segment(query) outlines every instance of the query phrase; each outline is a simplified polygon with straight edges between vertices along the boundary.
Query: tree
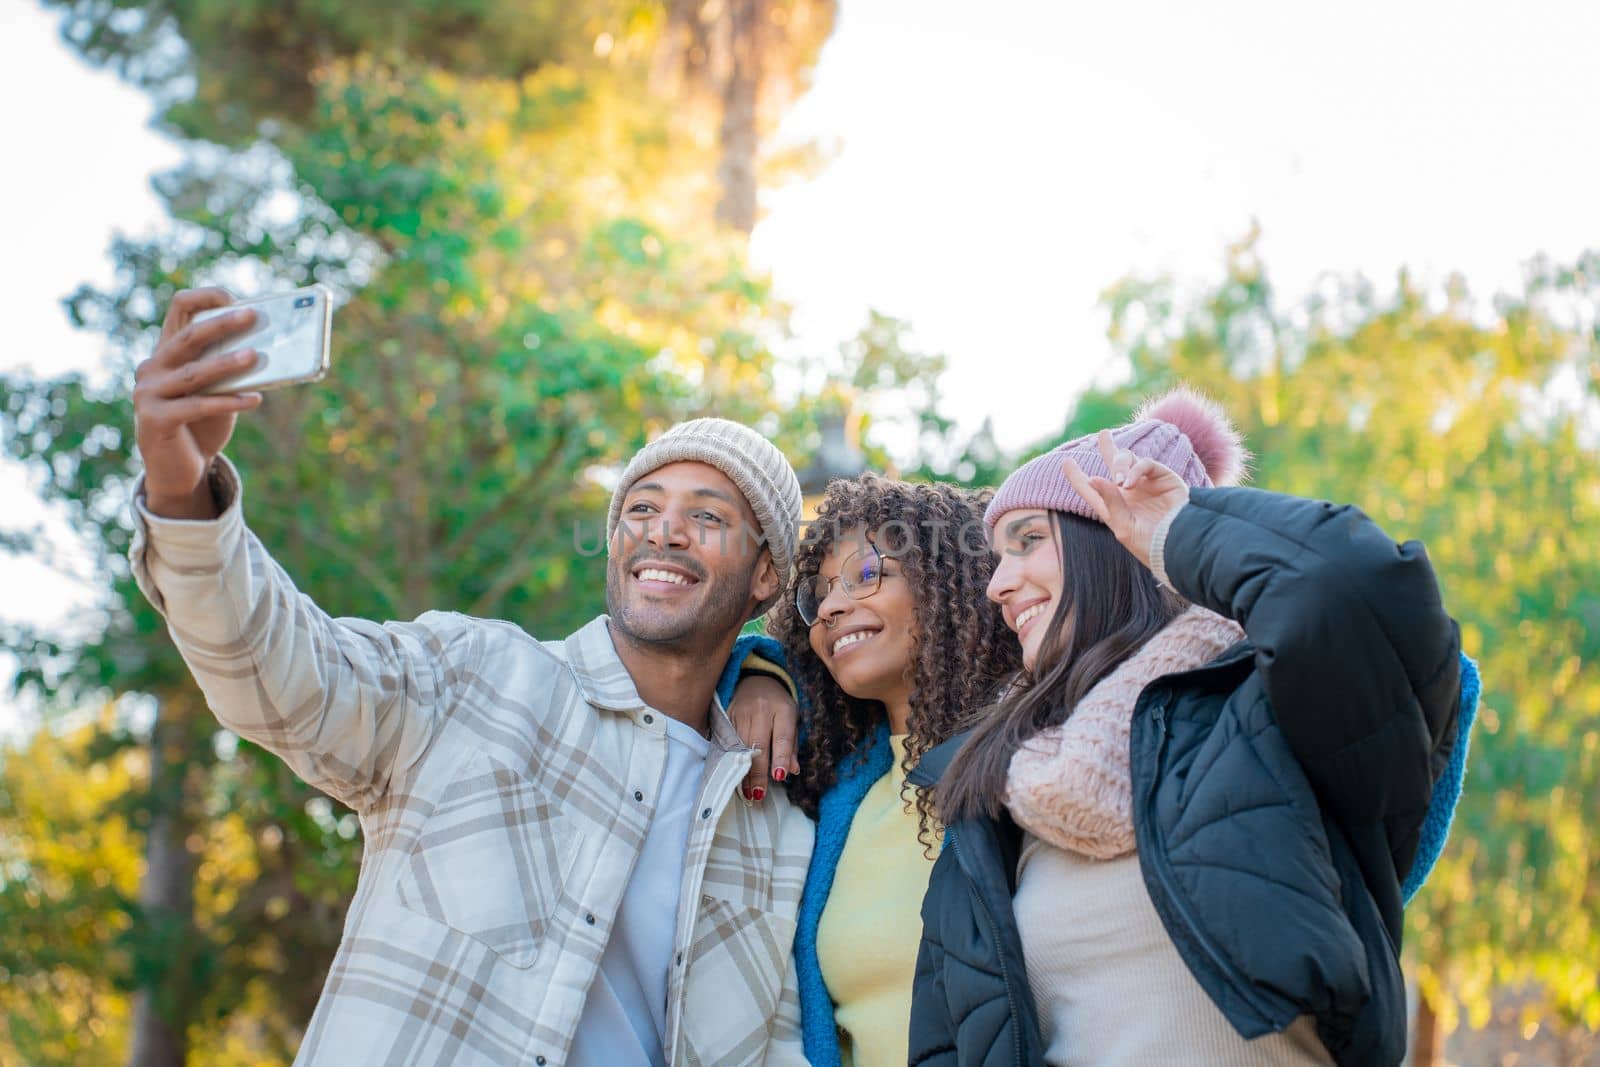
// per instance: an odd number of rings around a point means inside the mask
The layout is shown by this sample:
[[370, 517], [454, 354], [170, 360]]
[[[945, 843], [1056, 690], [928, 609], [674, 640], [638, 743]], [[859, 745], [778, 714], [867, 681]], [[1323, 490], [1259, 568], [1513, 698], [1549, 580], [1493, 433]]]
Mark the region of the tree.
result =
[[844, 419], [865, 468], [922, 480], [953, 480], [976, 485], [993, 484], [1003, 475], [1002, 458], [988, 425], [964, 442], [955, 421], [942, 413], [941, 380], [948, 364], [945, 355], [920, 350], [908, 322], [871, 310], [861, 328], [831, 359], [807, 360], [798, 370], [794, 402], [783, 411], [775, 433], [792, 455], [812, 455], [821, 444], [820, 421], [830, 417]]
[[82, 763], [116, 720], [109, 705], [85, 722], [64, 724], [64, 729], [39, 731], [25, 744], [5, 753], [0, 769], [0, 910], [7, 924], [0, 946], [0, 1045], [24, 1063], [104, 1062], [125, 1044], [129, 1026], [127, 1001], [94, 977], [104, 957], [119, 952], [132, 927], [131, 900], [137, 888], [140, 851], [137, 831], [126, 813], [115, 810], [147, 773], [142, 753], [130, 749], [96, 763], [101, 773], [85, 776]]
[[[657, 91], [675, 97], [687, 97], [718, 111], [717, 220], [748, 236], [756, 223], [760, 147], [806, 84], [816, 51], [831, 31], [836, 11], [834, 0], [734, 0], [712, 5], [691, 0], [668, 0], [665, 30], [655, 51], [652, 84]], [[780, 171], [806, 161], [804, 152], [770, 161]]]
[[758, 179], [774, 180], [810, 163], [806, 150], [762, 158], [762, 147], [807, 84], [819, 50], [834, 28], [835, 0], [731, 0], [725, 4], [685, 0], [595, 0], [582, 4], [488, 0], [470, 5], [440, 5], [419, 0], [296, 7], [227, 5], [208, 0], [48, 0], [65, 11], [63, 36], [90, 61], [110, 65], [158, 100], [162, 121], [181, 136], [241, 148], [281, 125], [304, 125], [317, 102], [317, 75], [325, 66], [366, 56], [406, 60], [467, 78], [514, 83], [534, 72], [557, 67], [589, 75], [601, 69], [626, 78], [635, 104], [654, 98], [658, 122], [646, 135], [661, 139], [681, 162], [698, 156], [712, 163], [694, 168], [692, 186], [662, 190], [747, 237], [756, 220]]
[[1256, 455], [1253, 483], [1269, 488], [1362, 504], [1397, 539], [1421, 538], [1429, 549], [1468, 653], [1479, 660], [1485, 691], [1464, 794], [1448, 850], [1408, 914], [1407, 954], [1420, 990], [1418, 1063], [1437, 1050], [1461, 1007], [1481, 1026], [1497, 989], [1528, 982], [1541, 992], [1528, 1008], [1600, 1030], [1600, 858], [1586, 831], [1600, 783], [1600, 544], [1586, 532], [1600, 527], [1600, 255], [1588, 255], [1572, 267], [1533, 263], [1523, 292], [1483, 305], [1457, 280], [1428, 292], [1402, 274], [1393, 293], [1381, 295], [1365, 280], [1328, 279], [1304, 305], [1280, 310], [1250, 237], [1230, 250], [1224, 281], [1194, 300], [1181, 300], [1170, 282], [1129, 278], [1107, 292], [1112, 340], [1129, 372], [1128, 381], [1084, 395], [1059, 439], [1120, 421], [1139, 398], [1184, 380], [1214, 395], [1236, 419]]
[[[125, 1031], [133, 1064], [175, 1064], [291, 1050], [320, 988], [355, 875], [356, 824], [252, 747], [219, 733], [127, 572], [124, 504], [135, 469], [125, 388], [130, 363], [150, 349], [158, 317], [178, 288], [211, 281], [250, 291], [324, 281], [349, 299], [336, 316], [334, 370], [324, 387], [281, 392], [242, 426], [229, 452], [245, 472], [251, 524], [308, 593], [333, 612], [400, 618], [437, 604], [512, 619], [535, 631], [562, 632], [599, 608], [604, 472], [673, 420], [705, 410], [772, 422], [770, 341], [783, 327], [764, 282], [743, 268], [743, 233], [717, 224], [716, 146], [700, 96], [654, 97], [648, 89], [667, 13], [656, 4], [542, 5], [344, 5], [297, 11], [224, 5], [66, 2], [65, 34], [88, 57], [111, 64], [156, 96], [164, 126], [192, 140], [186, 164], [157, 182], [175, 225], [152, 241], [118, 240], [116, 285], [71, 299], [73, 319], [116, 343], [119, 374], [104, 392], [77, 380], [0, 379], [0, 440], [87, 534], [106, 588], [107, 629], [88, 645], [68, 646], [46, 634], [7, 634], [24, 663], [19, 682], [64, 703], [130, 692], [154, 697], [158, 714], [147, 736], [119, 722], [78, 753], [85, 776], [104, 773], [103, 750], [134, 746], [148, 768], [122, 798], [147, 854], [141, 888], [118, 899], [129, 926], [120, 951], [59, 964], [20, 954], [8, 968], [22, 988], [64, 968], [103, 995], [134, 990]], [[790, 47], [764, 50], [766, 85], [804, 72], [831, 22], [831, 4], [768, 4], [763, 11], [817, 14]], [[29, 906], [28, 880], [47, 867], [34, 860], [0, 874], [0, 923]], [[62, 915], [102, 913], [106, 900], [72, 880], [57, 882]]]

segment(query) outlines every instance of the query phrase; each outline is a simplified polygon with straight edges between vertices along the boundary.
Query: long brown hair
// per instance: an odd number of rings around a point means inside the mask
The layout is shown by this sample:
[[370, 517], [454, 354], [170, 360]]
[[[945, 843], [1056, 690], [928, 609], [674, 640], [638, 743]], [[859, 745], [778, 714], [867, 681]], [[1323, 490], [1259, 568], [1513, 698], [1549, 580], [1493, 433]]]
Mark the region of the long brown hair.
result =
[[935, 810], [946, 825], [971, 817], [997, 817], [1004, 808], [1006, 778], [1012, 756], [1027, 739], [1067, 719], [1084, 695], [1180, 613], [1184, 601], [1160, 586], [1151, 572], [1120, 544], [1104, 524], [1075, 515], [1052, 510], [1051, 518], [1062, 569], [1062, 590], [1033, 667], [999, 703], [978, 715], [970, 737], [948, 767], [935, 793]]
[[[992, 491], [972, 491], [954, 485], [905, 483], [870, 474], [831, 483], [796, 557], [796, 582], [815, 575], [838, 539], [859, 529], [874, 535], [880, 549], [895, 560], [914, 597], [916, 625], [912, 640], [909, 732], [903, 766], [908, 771], [923, 754], [963, 729], [974, 709], [992, 702], [999, 688], [1021, 669], [1020, 647], [1005, 624], [1001, 610], [984, 596], [995, 562], [983, 539], [982, 515]], [[810, 628], [799, 618], [791, 595], [774, 610], [768, 627], [783, 645], [790, 671], [807, 698], [798, 778], [790, 787], [790, 798], [815, 818], [821, 796], [838, 780], [840, 767], [861, 751], [886, 712], [881, 702], [857, 699], [845, 693], [810, 646]], [[932, 798], [916, 790], [920, 837], [928, 845], [932, 818]]]

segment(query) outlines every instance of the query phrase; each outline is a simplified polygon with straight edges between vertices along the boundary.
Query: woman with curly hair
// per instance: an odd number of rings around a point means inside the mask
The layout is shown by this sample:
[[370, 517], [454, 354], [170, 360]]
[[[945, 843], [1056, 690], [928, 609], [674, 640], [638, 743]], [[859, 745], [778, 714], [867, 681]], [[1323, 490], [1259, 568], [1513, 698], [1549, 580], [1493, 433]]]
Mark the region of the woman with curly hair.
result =
[[990, 495], [949, 485], [909, 484], [869, 474], [829, 485], [815, 522], [797, 552], [795, 595], [775, 611], [772, 626], [805, 699], [798, 777], [790, 782], [790, 797], [818, 821], [816, 847], [805, 885], [795, 942], [806, 1056], [813, 1065], [905, 1063], [913, 972], [922, 929], [918, 911], [936, 852], [937, 833], [925, 798], [906, 789], [906, 775], [922, 754], [952, 736], [1021, 666], [1020, 651], [997, 606], [983, 596], [994, 567], [981, 520]]

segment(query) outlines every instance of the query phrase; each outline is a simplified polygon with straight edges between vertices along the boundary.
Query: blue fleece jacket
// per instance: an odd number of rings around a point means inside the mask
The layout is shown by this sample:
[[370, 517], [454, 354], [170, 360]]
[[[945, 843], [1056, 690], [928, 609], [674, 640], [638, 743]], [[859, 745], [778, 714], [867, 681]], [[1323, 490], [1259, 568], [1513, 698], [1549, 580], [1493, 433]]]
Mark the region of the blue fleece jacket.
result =
[[725, 708], [731, 704], [741, 668], [746, 658], [753, 653], [772, 663], [782, 666], [786, 664], [781, 645], [774, 638], [757, 634], [748, 634], [739, 637], [736, 641], [717, 684], [715, 693]]

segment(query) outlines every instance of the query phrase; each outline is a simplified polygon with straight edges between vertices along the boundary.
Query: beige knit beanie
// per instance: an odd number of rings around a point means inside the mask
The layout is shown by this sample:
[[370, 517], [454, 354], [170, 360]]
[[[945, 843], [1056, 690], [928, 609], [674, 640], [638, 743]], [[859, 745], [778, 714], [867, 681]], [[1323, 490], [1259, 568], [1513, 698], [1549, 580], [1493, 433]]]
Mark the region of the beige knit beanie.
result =
[[627, 465], [613, 495], [607, 523], [607, 545], [611, 543], [620, 517], [624, 497], [637, 481], [650, 472], [675, 462], [702, 462], [724, 473], [741, 491], [754, 514], [769, 548], [780, 583], [777, 594], [758, 605], [751, 618], [761, 617], [781, 598], [790, 578], [802, 514], [802, 494], [796, 473], [783, 453], [765, 437], [742, 424], [719, 418], [700, 418], [675, 425], [638, 452]]

